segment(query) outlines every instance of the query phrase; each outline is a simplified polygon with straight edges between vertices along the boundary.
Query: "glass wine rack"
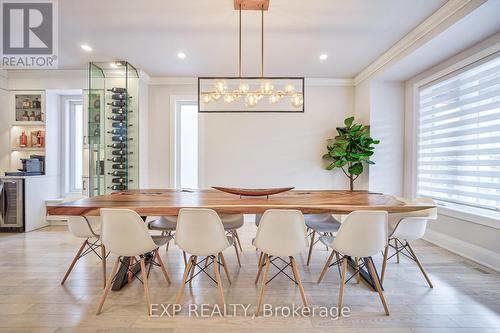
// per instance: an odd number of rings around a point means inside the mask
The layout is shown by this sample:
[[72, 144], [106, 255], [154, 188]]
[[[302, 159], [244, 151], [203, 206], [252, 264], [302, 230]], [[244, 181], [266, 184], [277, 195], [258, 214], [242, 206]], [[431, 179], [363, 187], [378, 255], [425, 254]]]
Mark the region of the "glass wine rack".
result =
[[139, 78], [137, 70], [130, 64], [124, 61], [115, 61], [113, 62], [90, 62], [89, 67], [89, 88], [87, 97], [88, 109], [88, 163], [89, 167], [88, 184], [88, 196], [95, 196], [130, 189], [137, 188], [139, 182], [138, 153]]

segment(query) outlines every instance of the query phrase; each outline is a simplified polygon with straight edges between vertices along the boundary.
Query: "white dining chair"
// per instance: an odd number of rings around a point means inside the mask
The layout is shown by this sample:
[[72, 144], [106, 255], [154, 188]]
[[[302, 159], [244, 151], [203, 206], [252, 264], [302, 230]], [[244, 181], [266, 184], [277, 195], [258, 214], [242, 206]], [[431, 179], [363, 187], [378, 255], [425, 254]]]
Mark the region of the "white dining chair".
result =
[[[318, 279], [318, 283], [320, 283], [329, 267], [336, 265], [341, 265], [341, 277], [338, 302], [338, 309], [341, 310], [343, 305], [344, 288], [346, 281], [347, 262], [348, 258], [361, 258], [363, 262], [360, 266], [356, 261], [354, 275], [359, 274], [359, 270], [366, 266], [371, 276], [387, 316], [389, 312], [372, 258], [375, 255], [385, 248], [387, 243], [387, 212], [383, 211], [354, 211], [348, 215], [342, 223], [335, 237], [327, 236], [320, 237], [320, 241], [324, 244], [332, 248], [332, 252], [327, 261]], [[336, 261], [331, 264], [334, 256], [337, 256]]]
[[[255, 239], [253, 241], [253, 245], [264, 254], [259, 261], [259, 269], [257, 274], [256, 283], [257, 283], [262, 272], [262, 280], [256, 307], [255, 316], [259, 315], [263, 300], [263, 297], [266, 285], [279, 274], [283, 273], [298, 285], [304, 307], [309, 307], [296, 262], [294, 257], [306, 248], [308, 244], [307, 234], [304, 217], [300, 211], [296, 210], [278, 210], [270, 209], [263, 214], [259, 224]], [[271, 264], [279, 269], [278, 273], [268, 280], [269, 269]], [[287, 274], [283, 270], [289, 266], [291, 267], [294, 278], [293, 279]], [[284, 267], [280, 268], [273, 262], [278, 260], [286, 264]], [[282, 259], [287, 257], [289, 261]]]
[[[190, 255], [188, 262], [185, 268], [181, 283], [175, 302], [175, 304], [179, 304], [183, 294], [186, 283], [191, 282], [195, 276], [203, 272], [218, 285], [219, 299], [221, 304], [225, 304], [224, 292], [220, 274], [220, 266], [223, 266], [229, 283], [231, 283], [230, 277], [225, 259], [223, 253], [224, 250], [231, 246], [233, 241], [232, 237], [226, 235], [221, 219], [214, 210], [199, 208], [184, 208], [179, 211], [177, 223], [175, 242], [178, 247]], [[207, 268], [213, 264], [214, 267], [215, 279], [207, 272]], [[198, 260], [201, 257], [209, 258], [210, 262], [206, 263], [205, 266], [199, 265], [206, 259]], [[195, 274], [195, 271], [198, 266], [199, 272]]]
[[[396, 255], [398, 264], [400, 255], [405, 256], [416, 263], [427, 282], [430, 288], [433, 288], [433, 284], [415, 253], [409, 242], [417, 240], [423, 237], [425, 233], [428, 220], [433, 220], [437, 219], [437, 208], [433, 208], [429, 209], [421, 210], [403, 214], [397, 214], [393, 219], [397, 218], [393, 230], [390, 232], [387, 246], [385, 247], [381, 274], [381, 284], [383, 282], [388, 261]], [[406, 203], [414, 205], [435, 205], [434, 199], [428, 198], [417, 198], [413, 200], [406, 201]], [[388, 257], [389, 248], [391, 248], [396, 252]]]
[[[101, 297], [96, 315], [100, 314], [111, 285], [121, 262], [126, 267], [127, 271], [131, 271], [129, 265], [122, 262], [122, 257], [139, 257], [143, 287], [148, 310], [148, 315], [151, 315], [151, 304], [148, 285], [148, 273], [151, 265], [160, 267], [165, 278], [168, 284], [170, 284], [170, 277], [158, 251], [159, 247], [164, 245], [170, 240], [169, 236], [151, 236], [146, 225], [141, 217], [134, 211], [127, 209], [106, 209], [102, 208], [100, 212], [102, 220], [101, 237], [103, 243], [110, 252], [118, 256], [112, 269], [111, 275], [108, 278], [105, 289]], [[148, 259], [149, 268], [146, 270], [146, 256]]]
[[312, 255], [314, 245], [319, 241], [319, 236], [316, 241], [316, 233], [320, 236], [333, 236], [333, 234], [337, 232], [340, 227], [340, 222], [334, 218], [332, 214], [307, 214], [304, 215], [306, 227], [310, 233], [309, 248], [307, 262], [307, 266], [309, 266]]
[[68, 229], [73, 236], [83, 239], [83, 242], [75, 255], [62, 280], [60, 284], [63, 285], [69, 276], [78, 260], [91, 253], [97, 256], [102, 261], [103, 279], [103, 285], [106, 286], [106, 251], [104, 246], [101, 241], [99, 233], [100, 233], [101, 221], [99, 216], [68, 216], [67, 219]]
[[243, 250], [241, 244], [239, 236], [238, 231], [244, 224], [244, 214], [221, 214], [220, 217], [224, 227], [224, 229], [228, 235], [232, 236], [233, 244], [235, 251], [239, 267], [241, 267], [240, 254]]

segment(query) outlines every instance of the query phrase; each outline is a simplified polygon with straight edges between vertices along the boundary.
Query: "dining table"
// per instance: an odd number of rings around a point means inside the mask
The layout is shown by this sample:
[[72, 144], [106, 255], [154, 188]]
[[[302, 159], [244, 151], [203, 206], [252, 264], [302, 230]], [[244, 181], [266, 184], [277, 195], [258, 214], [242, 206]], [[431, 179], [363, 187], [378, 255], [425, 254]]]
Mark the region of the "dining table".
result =
[[[203, 208], [212, 209], [221, 214], [257, 214], [262, 213], [269, 209], [289, 209], [298, 210], [305, 214], [319, 214], [328, 213], [342, 215], [361, 210], [371, 210], [386, 211], [390, 214], [397, 213], [407, 213], [434, 208], [436, 206], [424, 204], [410, 204], [391, 195], [368, 191], [324, 190], [292, 190], [268, 196], [245, 196], [228, 193], [215, 189], [133, 189], [104, 195], [94, 196], [73, 201], [54, 204], [46, 207], [48, 215], [71, 216], [99, 216], [101, 208], [116, 208], [133, 210], [145, 220], [147, 216], [177, 216], [181, 208]], [[115, 279], [113, 290], [119, 290], [128, 283], [129, 268], [125, 267], [128, 259], [124, 257], [124, 262]], [[375, 289], [374, 279], [379, 279], [378, 275], [373, 277], [368, 270], [363, 269], [359, 273], [368, 285]], [[354, 262], [350, 260], [351, 268], [355, 268]]]

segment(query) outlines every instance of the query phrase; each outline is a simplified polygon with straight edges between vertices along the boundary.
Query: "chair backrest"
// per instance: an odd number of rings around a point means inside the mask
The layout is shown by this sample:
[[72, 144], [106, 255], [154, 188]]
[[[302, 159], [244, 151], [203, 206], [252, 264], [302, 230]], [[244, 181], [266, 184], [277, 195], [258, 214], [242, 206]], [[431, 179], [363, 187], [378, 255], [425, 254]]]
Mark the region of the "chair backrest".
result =
[[344, 255], [356, 257], [370, 257], [380, 252], [387, 245], [387, 220], [388, 214], [384, 211], [354, 211], [347, 216], [340, 227], [331, 246], [335, 250]]
[[212, 209], [194, 208], [184, 208], [179, 211], [176, 228], [175, 239], [175, 243], [184, 251], [193, 255], [204, 256], [215, 255], [230, 246], [220, 218], [216, 212]]
[[71, 234], [76, 237], [83, 238], [90, 238], [98, 236], [100, 230], [100, 226], [101, 222], [99, 216], [90, 216], [86, 217], [80, 216], [68, 216], [67, 219], [68, 228]]
[[128, 209], [103, 209], [100, 210], [102, 222], [101, 233], [101, 239], [107, 250], [119, 256], [134, 256], [141, 255], [154, 250], [158, 247], [153, 241], [143, 220], [136, 212]]
[[[437, 208], [432, 208], [430, 209], [422, 210], [408, 213], [404, 215], [396, 225], [394, 230], [390, 236], [391, 237], [408, 240], [415, 240], [423, 237], [425, 233], [428, 220], [433, 220], [437, 219]], [[408, 203], [416, 205], [420, 204], [425, 205], [435, 205], [434, 199], [429, 198], [418, 198], [408, 201]]]
[[276, 256], [292, 256], [297, 254], [304, 250], [307, 246], [308, 242], [306, 227], [304, 217], [301, 211], [295, 210], [285, 210], [271, 209], [264, 212], [260, 221], [254, 242], [254, 246], [269, 255]]

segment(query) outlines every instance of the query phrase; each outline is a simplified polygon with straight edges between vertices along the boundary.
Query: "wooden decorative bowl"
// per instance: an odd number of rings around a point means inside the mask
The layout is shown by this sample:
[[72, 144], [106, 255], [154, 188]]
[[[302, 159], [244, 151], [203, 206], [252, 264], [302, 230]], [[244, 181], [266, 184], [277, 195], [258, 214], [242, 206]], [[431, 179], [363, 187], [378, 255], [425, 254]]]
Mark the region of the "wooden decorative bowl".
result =
[[241, 188], [219, 187], [215, 187], [215, 186], [211, 188], [213, 188], [220, 191], [241, 196], [250, 196], [254, 197], [261, 196], [265, 196], [269, 197], [271, 195], [280, 193], [288, 191], [294, 189], [294, 187], [277, 188], [261, 189], [249, 189]]

